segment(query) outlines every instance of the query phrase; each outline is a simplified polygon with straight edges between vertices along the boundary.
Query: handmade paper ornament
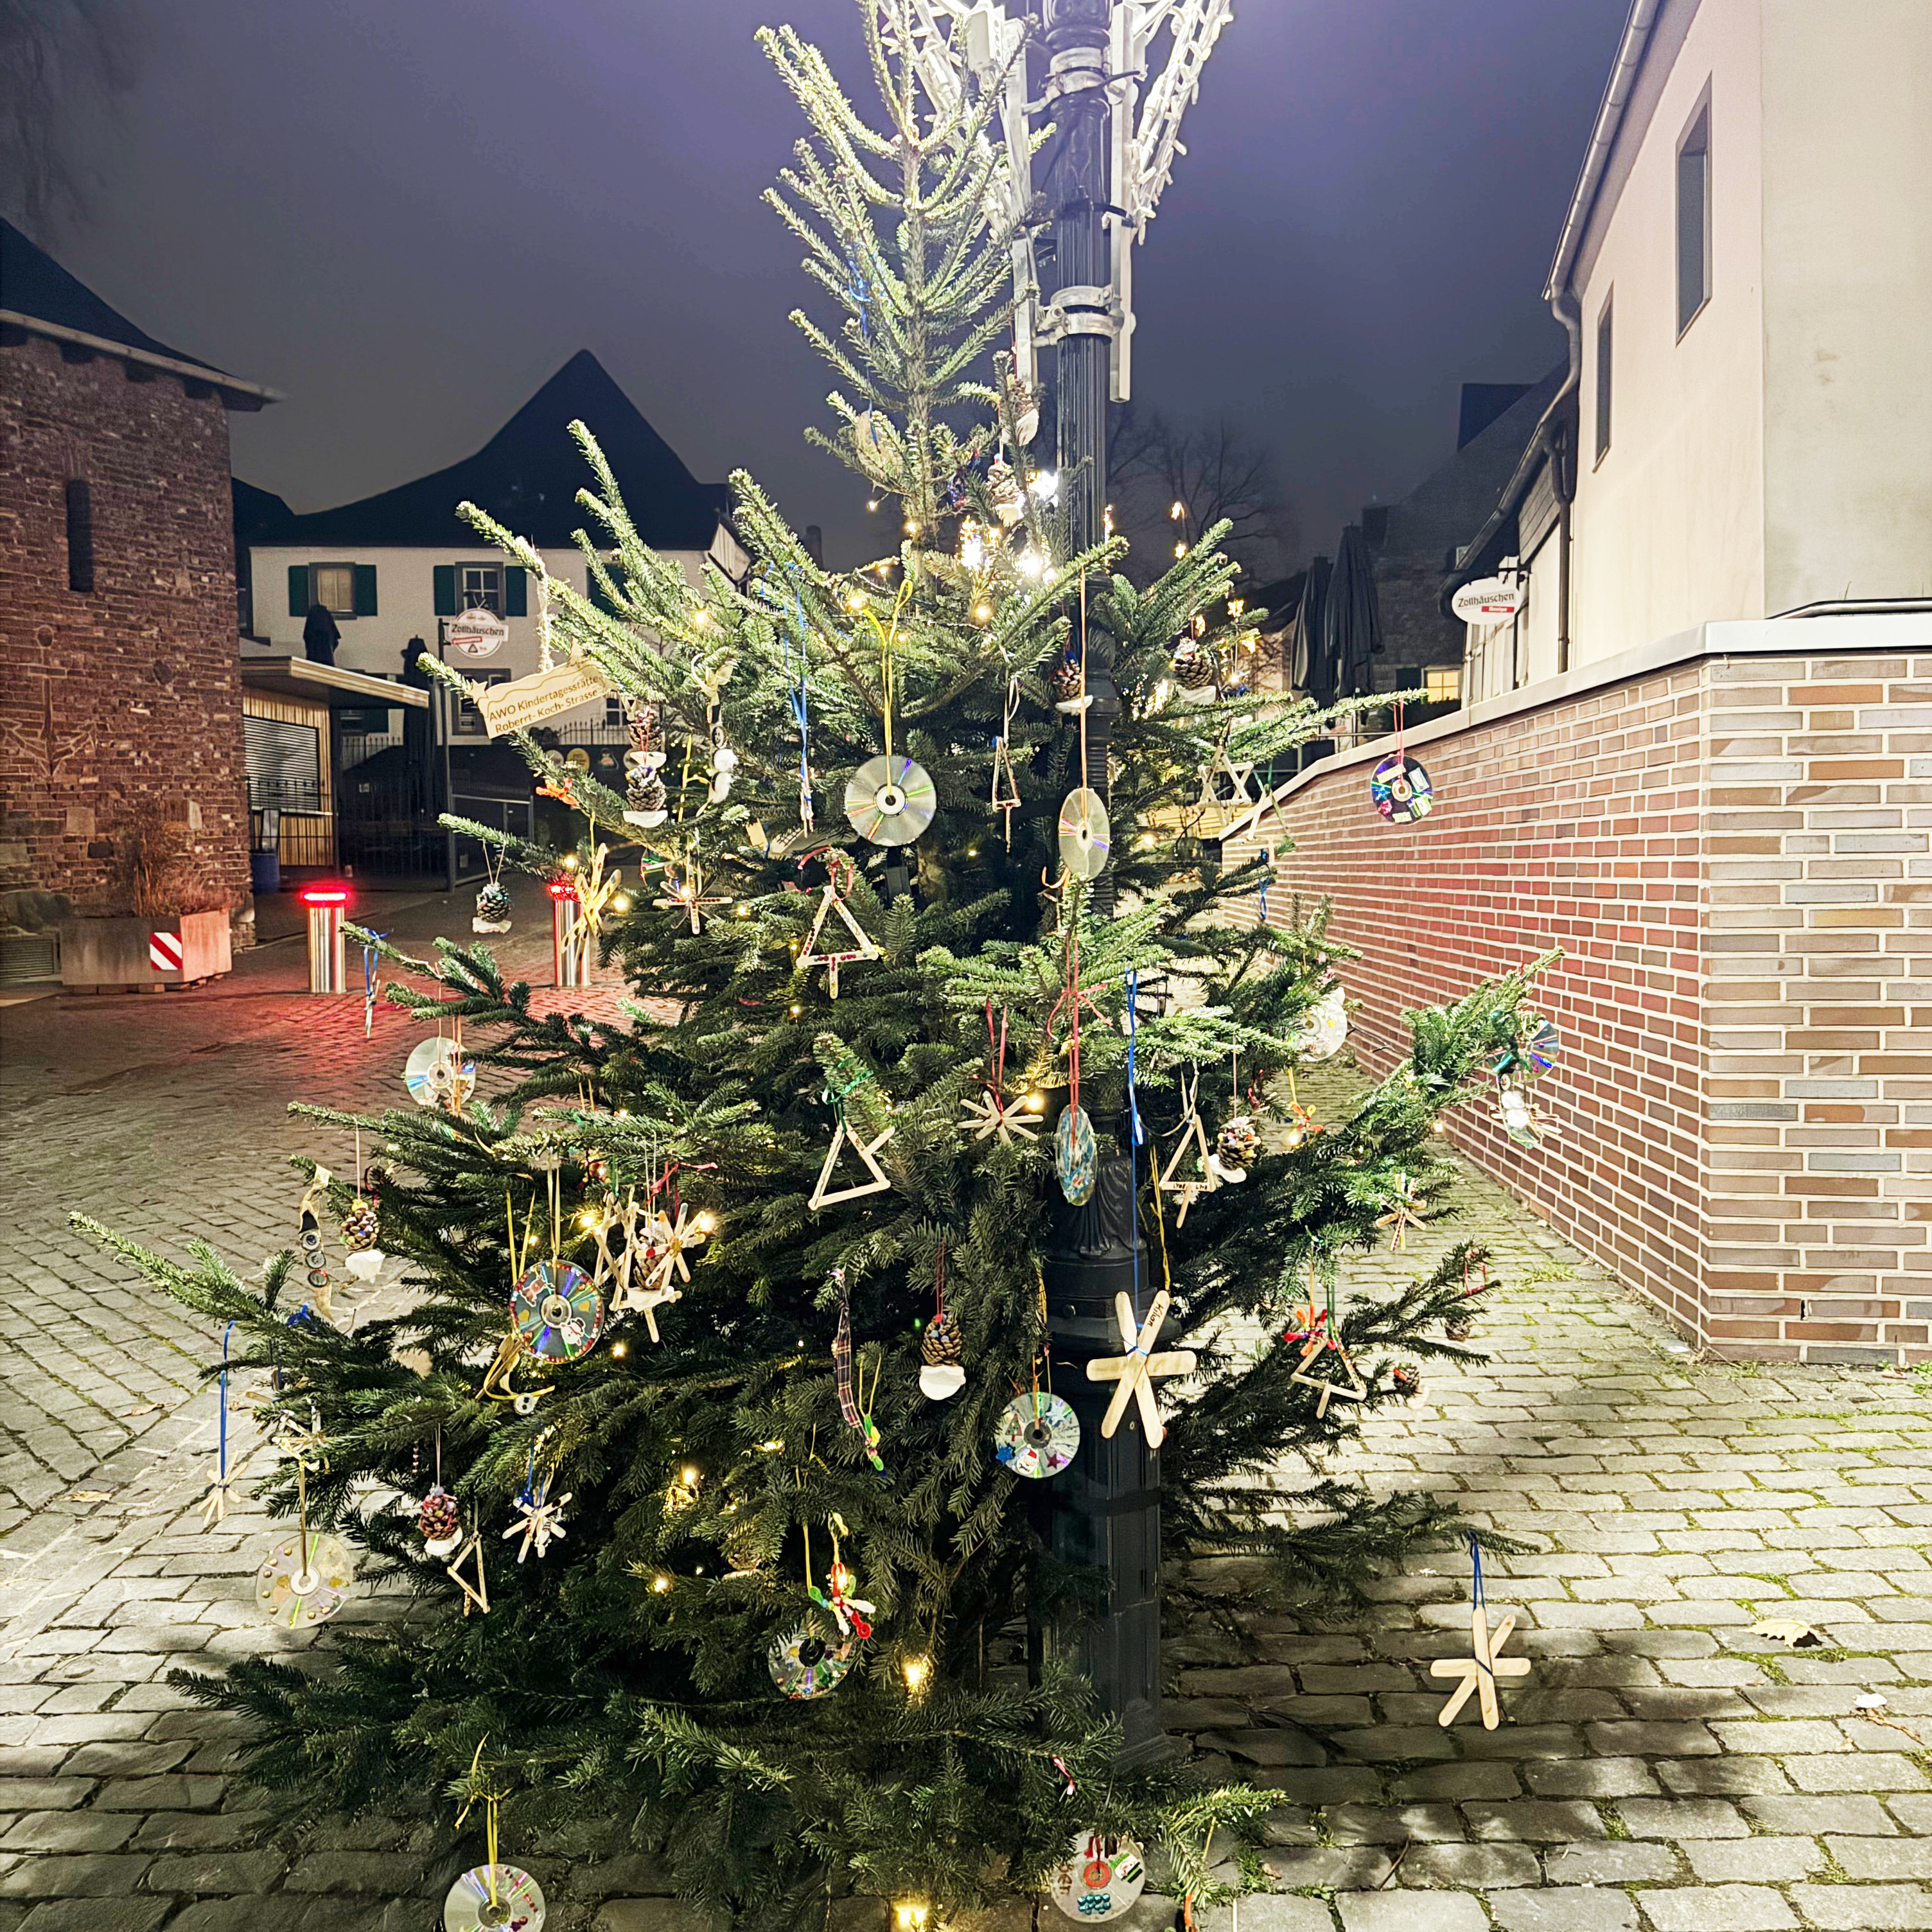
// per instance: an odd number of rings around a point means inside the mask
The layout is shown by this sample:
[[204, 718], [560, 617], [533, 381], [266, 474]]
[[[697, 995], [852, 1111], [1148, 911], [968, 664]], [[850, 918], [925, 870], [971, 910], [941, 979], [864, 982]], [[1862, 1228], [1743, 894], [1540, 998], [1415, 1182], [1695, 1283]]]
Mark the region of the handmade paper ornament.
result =
[[995, 1426], [994, 1442], [996, 1459], [1018, 1476], [1042, 1480], [1058, 1474], [1070, 1464], [1078, 1448], [1081, 1432], [1078, 1417], [1063, 1398], [1036, 1390], [1016, 1396], [1004, 1408]]
[[1398, 753], [1382, 760], [1371, 774], [1370, 783], [1370, 799], [1379, 815], [1394, 824], [1413, 823], [1428, 815], [1434, 805], [1432, 784], [1426, 769], [1414, 758]]
[[1184, 704], [1198, 706], [1214, 702], [1220, 680], [1218, 654], [1202, 640], [1187, 636], [1174, 647], [1171, 662], [1172, 680], [1177, 697]]
[[[832, 1348], [836, 1395], [843, 1420], [860, 1437], [862, 1450], [875, 1473], [882, 1477], [886, 1473], [880, 1451], [880, 1433], [867, 1408], [859, 1400], [854, 1374], [849, 1294], [843, 1269], [834, 1268], [830, 1276], [838, 1289], [838, 1318]], [[879, 1374], [883, 1372], [884, 1361], [881, 1357], [873, 1380], [873, 1395], [875, 1400]]]
[[808, 1701], [826, 1694], [836, 1688], [851, 1668], [859, 1652], [856, 1642], [850, 1639], [836, 1644], [828, 1642], [812, 1625], [803, 1624], [775, 1639], [767, 1651], [767, 1667], [772, 1680], [782, 1694], [796, 1701]]
[[510, 1312], [518, 1333], [531, 1355], [541, 1361], [574, 1360], [593, 1348], [601, 1333], [604, 1316], [604, 1304], [590, 1276], [573, 1264], [544, 1261], [535, 1263], [518, 1279], [510, 1294]]
[[508, 890], [494, 878], [478, 890], [476, 898], [472, 930], [478, 934], [500, 934], [512, 931], [512, 902]]
[[310, 1301], [325, 1320], [332, 1319], [332, 1286], [328, 1263], [322, 1245], [319, 1210], [332, 1176], [328, 1169], [318, 1167], [298, 1208], [298, 1250]]
[[1047, 1894], [1061, 1914], [1080, 1922], [1104, 1922], [1124, 1916], [1138, 1901], [1145, 1888], [1147, 1872], [1141, 1848], [1133, 1840], [1084, 1831], [1074, 1837], [1068, 1858], [1049, 1875]]
[[462, 1541], [460, 1512], [457, 1498], [438, 1483], [428, 1492], [418, 1508], [416, 1523], [419, 1534], [423, 1537], [427, 1555], [441, 1559], [453, 1555]]
[[445, 1900], [443, 1932], [542, 1932], [545, 1922], [546, 1902], [539, 1882], [526, 1870], [508, 1864], [494, 1863], [466, 1870], [455, 1880]]

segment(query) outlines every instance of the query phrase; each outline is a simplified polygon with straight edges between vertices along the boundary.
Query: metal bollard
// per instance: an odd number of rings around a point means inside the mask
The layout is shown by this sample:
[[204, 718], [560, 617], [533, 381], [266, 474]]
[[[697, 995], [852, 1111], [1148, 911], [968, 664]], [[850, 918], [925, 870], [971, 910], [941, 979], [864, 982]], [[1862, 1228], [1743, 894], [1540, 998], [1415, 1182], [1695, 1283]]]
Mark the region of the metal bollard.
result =
[[567, 880], [554, 880], [547, 886], [553, 901], [554, 931], [554, 984], [559, 988], [581, 987], [589, 984], [590, 974], [590, 930], [582, 917], [575, 885]]
[[310, 992], [318, 994], [340, 994], [346, 992], [342, 920], [350, 896], [348, 889], [339, 884], [322, 884], [303, 887], [296, 896], [308, 910], [308, 938]]

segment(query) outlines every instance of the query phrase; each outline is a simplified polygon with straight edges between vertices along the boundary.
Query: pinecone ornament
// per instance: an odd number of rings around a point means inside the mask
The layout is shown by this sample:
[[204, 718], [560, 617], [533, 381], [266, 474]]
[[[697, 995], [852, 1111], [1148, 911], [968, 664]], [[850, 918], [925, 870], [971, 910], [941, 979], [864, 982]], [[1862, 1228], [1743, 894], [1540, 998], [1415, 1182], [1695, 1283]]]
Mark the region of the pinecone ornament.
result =
[[1234, 1185], [1246, 1180], [1247, 1164], [1258, 1150], [1261, 1136], [1252, 1117], [1244, 1114], [1231, 1118], [1220, 1132], [1213, 1160], [1215, 1173], [1222, 1181]]
[[341, 1235], [346, 1248], [352, 1253], [374, 1247], [379, 1237], [379, 1214], [374, 1203], [365, 1198], [358, 1198], [350, 1210], [341, 1223]]
[[1084, 692], [1083, 668], [1078, 658], [1070, 655], [1058, 662], [1048, 674], [1048, 686], [1057, 712], [1073, 714], [1083, 710], [1090, 703], [1090, 696]]
[[478, 933], [506, 932], [510, 929], [511, 898], [507, 890], [500, 883], [492, 881], [481, 887], [476, 896], [472, 929]]
[[1220, 666], [1216, 653], [1198, 639], [1184, 638], [1175, 649], [1172, 658], [1172, 673], [1180, 698], [1188, 704], [1201, 704], [1213, 701], [1220, 681]]
[[920, 1379], [922, 1391], [930, 1400], [943, 1401], [958, 1393], [964, 1387], [965, 1376], [963, 1367], [963, 1341], [955, 1320], [943, 1311], [926, 1328], [921, 1341], [922, 1367]]
[[662, 824], [668, 816], [667, 789], [660, 778], [634, 770], [631, 772], [627, 788], [626, 821], [647, 828]]
[[1024, 512], [1024, 495], [1013, 470], [1003, 459], [996, 457], [988, 467], [986, 479], [993, 507], [1001, 525], [1010, 528], [1018, 524]]
[[429, 1491], [419, 1507], [417, 1524], [428, 1554], [439, 1557], [451, 1553], [460, 1540], [460, 1520], [457, 1499], [439, 1484]]

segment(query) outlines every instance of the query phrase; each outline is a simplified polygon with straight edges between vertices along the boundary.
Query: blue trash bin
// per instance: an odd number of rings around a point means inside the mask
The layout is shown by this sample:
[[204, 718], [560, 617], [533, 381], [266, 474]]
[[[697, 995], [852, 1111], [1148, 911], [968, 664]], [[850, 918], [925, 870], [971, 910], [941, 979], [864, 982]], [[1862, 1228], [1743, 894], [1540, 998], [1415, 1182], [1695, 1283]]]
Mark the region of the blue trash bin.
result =
[[278, 892], [280, 890], [280, 868], [278, 850], [273, 849], [255, 851], [250, 854], [251, 891], [258, 897]]

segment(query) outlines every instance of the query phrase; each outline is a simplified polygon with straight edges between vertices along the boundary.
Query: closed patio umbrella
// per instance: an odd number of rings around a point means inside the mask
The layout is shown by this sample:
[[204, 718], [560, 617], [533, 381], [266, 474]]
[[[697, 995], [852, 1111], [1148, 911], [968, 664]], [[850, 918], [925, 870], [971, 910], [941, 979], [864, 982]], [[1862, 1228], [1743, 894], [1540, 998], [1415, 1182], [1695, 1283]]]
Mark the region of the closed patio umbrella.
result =
[[1334, 696], [1366, 694], [1374, 688], [1371, 658], [1383, 649], [1378, 596], [1372, 559], [1359, 524], [1344, 527], [1327, 591], [1323, 621], [1327, 654], [1333, 669]]

